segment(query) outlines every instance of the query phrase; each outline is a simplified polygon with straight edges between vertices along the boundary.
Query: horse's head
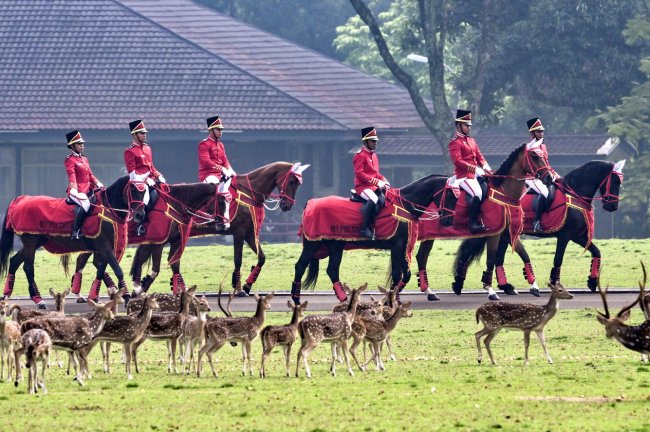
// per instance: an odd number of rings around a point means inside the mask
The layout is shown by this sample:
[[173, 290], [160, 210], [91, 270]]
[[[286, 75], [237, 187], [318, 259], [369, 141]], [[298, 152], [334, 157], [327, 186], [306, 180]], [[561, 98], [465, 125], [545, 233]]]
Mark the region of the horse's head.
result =
[[603, 203], [603, 209], [609, 212], [616, 211], [618, 207], [620, 187], [621, 187], [623, 180], [623, 173], [622, 171], [625, 164], [625, 160], [621, 160], [613, 165], [611, 172], [607, 176], [600, 184], [599, 189]]
[[522, 159], [522, 168], [523, 174], [534, 175], [542, 180], [545, 185], [551, 185], [555, 179], [545, 152], [542, 148], [542, 140], [537, 140], [527, 144], [521, 155]]
[[279, 192], [280, 206], [281, 210], [286, 212], [291, 209], [295, 201], [295, 195], [299, 186], [302, 182], [302, 173], [311, 165], [302, 165], [299, 161], [298, 163], [293, 164], [289, 170], [284, 173], [277, 176], [276, 179], [276, 186]]
[[129, 212], [136, 224], [140, 224], [144, 222], [146, 213], [145, 200], [148, 201], [149, 197], [148, 185], [144, 182], [136, 181], [128, 181], [124, 188], [124, 199], [127, 204]]

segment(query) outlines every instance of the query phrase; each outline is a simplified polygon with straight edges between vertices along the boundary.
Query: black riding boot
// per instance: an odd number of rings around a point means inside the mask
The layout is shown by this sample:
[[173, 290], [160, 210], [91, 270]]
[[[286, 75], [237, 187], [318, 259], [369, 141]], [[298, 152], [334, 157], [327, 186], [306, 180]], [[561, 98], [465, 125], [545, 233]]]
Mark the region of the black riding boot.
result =
[[75, 217], [72, 228], [71, 239], [76, 240], [80, 239], [80, 235], [81, 235], [80, 231], [84, 220], [87, 214], [87, 212], [80, 206], [76, 206], [75, 211]]
[[543, 232], [541, 225], [541, 218], [546, 208], [547, 200], [543, 195], [539, 195], [537, 205], [535, 216], [533, 223], [533, 228], [534, 232]]
[[469, 222], [469, 228], [471, 233], [476, 233], [484, 231], [487, 229], [483, 223], [479, 219], [481, 200], [477, 197], [473, 197], [470, 201], [468, 210]]
[[149, 201], [145, 207], [145, 215], [142, 223], [137, 226], [136, 234], [139, 236], [144, 236], [146, 233], [146, 229], [144, 225], [148, 221], [149, 213], [153, 208], [158, 198], [158, 194], [155, 188], [149, 188], [149, 194], [150, 198]]
[[369, 199], [362, 207], [363, 217], [363, 224], [360, 232], [360, 236], [368, 238], [374, 238], [374, 231], [373, 229], [375, 213], [375, 203]]

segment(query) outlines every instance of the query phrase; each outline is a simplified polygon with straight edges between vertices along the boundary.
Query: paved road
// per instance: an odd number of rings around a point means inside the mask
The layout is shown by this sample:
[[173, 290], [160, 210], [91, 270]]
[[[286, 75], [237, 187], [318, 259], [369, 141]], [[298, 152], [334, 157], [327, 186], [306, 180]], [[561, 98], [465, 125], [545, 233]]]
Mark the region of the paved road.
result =
[[[446, 310], [473, 310], [487, 301], [486, 291], [466, 291], [461, 296], [457, 296], [450, 292], [439, 293], [440, 301], [427, 301], [426, 295], [418, 293], [406, 293], [401, 296], [402, 301], [411, 301], [413, 309]], [[569, 289], [574, 295], [574, 299], [562, 301], [561, 308], [565, 309], [602, 308], [602, 302], [599, 295], [584, 289]], [[330, 311], [337, 302], [335, 296], [330, 292], [303, 292], [302, 301], [309, 301], [308, 311]], [[608, 303], [613, 312], [624, 306], [629, 304], [637, 298], [639, 292], [629, 289], [612, 289], [608, 295]], [[542, 291], [541, 297], [537, 298], [526, 292], [522, 292], [517, 296], [508, 296], [500, 294], [502, 301], [539, 304], [545, 304], [549, 299], [549, 291]], [[251, 312], [255, 310], [255, 301], [253, 297], [232, 299], [231, 308], [232, 312]], [[273, 299], [271, 312], [284, 311], [288, 309], [286, 304], [290, 297], [289, 292], [278, 292]], [[87, 312], [90, 308], [85, 304], [76, 304], [71, 296], [66, 303], [66, 313], [74, 313]], [[33, 303], [28, 298], [15, 298], [10, 301], [22, 306], [33, 307]], [[212, 310], [218, 311], [216, 294], [207, 294]], [[49, 309], [53, 307], [53, 299], [44, 299]], [[377, 299], [382, 295], [377, 292], [371, 292]], [[226, 298], [221, 301], [225, 306]], [[100, 301], [107, 301], [104, 297]]]

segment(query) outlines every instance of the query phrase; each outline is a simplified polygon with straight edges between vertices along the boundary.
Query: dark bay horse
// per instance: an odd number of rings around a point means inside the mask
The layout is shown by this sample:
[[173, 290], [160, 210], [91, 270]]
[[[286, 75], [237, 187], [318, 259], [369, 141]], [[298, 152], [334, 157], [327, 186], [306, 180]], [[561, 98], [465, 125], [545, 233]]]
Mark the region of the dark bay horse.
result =
[[[433, 201], [438, 205], [444, 194], [447, 176], [429, 175], [399, 189], [390, 189], [387, 194], [387, 201], [392, 198], [412, 216], [412, 222], [399, 221], [395, 233], [387, 239], [365, 240], [342, 240], [326, 239], [310, 241], [303, 235], [302, 252], [295, 266], [295, 273], [292, 285], [292, 298], [295, 304], [300, 304], [300, 293], [302, 286], [309, 288], [315, 286], [318, 278], [319, 264], [317, 253], [321, 248], [325, 248], [329, 257], [327, 273], [338, 295], [337, 286], [342, 286], [339, 277], [339, 270], [344, 250], [347, 246], [351, 245], [355, 248], [365, 248], [391, 250], [391, 277], [393, 286], [401, 290], [408, 282], [411, 276], [407, 256], [407, 249], [411, 232], [409, 224], [417, 224], [417, 220]], [[302, 278], [308, 267], [308, 274], [303, 285]], [[447, 214], [441, 214], [440, 218], [448, 218]]]
[[[534, 175], [539, 176], [545, 183], [550, 183], [552, 178], [548, 161], [538, 152], [534, 149], [528, 149], [526, 143], [511, 152], [495, 173], [486, 175], [490, 188], [499, 190], [503, 195], [513, 202], [519, 202], [523, 193], [527, 176]], [[492, 272], [497, 261], [498, 251], [505, 251], [509, 243], [509, 236], [503, 233], [509, 233], [509, 226], [507, 222], [505, 228], [498, 234], [487, 234], [481, 237], [476, 234], [471, 235], [481, 242], [488, 248], [487, 261], [488, 272], [484, 273], [484, 287], [488, 292], [488, 297], [491, 301], [500, 299], [492, 287]], [[416, 257], [420, 274], [425, 274], [429, 255], [434, 243], [434, 239], [421, 241]], [[463, 285], [454, 285], [453, 290], [459, 296]], [[437, 300], [437, 296], [428, 296], [428, 300]]]
[[[99, 262], [110, 266], [118, 279], [120, 287], [126, 287], [124, 276], [117, 259], [114, 250], [116, 233], [114, 224], [124, 224], [129, 215], [138, 220], [144, 218], [144, 207], [142, 203], [144, 193], [129, 181], [129, 176], [120, 178], [106, 189], [98, 191], [91, 200], [92, 206], [103, 206], [106, 212], [106, 216], [112, 220], [101, 219], [101, 233], [95, 238], [84, 237], [79, 240], [71, 240], [68, 235], [40, 234], [16, 234], [21, 238], [22, 248], [9, 259], [14, 243], [14, 232], [12, 228], [7, 226], [7, 215], [3, 224], [0, 240], [0, 276], [8, 275], [5, 284], [4, 295], [6, 299], [12, 294], [16, 271], [24, 263], [23, 268], [28, 280], [30, 296], [35, 303], [40, 303], [41, 297], [34, 276], [34, 261], [36, 249], [48, 244], [65, 254], [82, 251], [92, 251], [98, 258]], [[64, 255], [63, 263], [67, 265], [67, 255]]]
[[[618, 207], [620, 189], [623, 177], [621, 172], [625, 161], [621, 161], [616, 164], [608, 161], [591, 161], [569, 172], [564, 178], [559, 181], [558, 189], [580, 200], [590, 209], [596, 193], [600, 193], [602, 200], [602, 207], [605, 211], [612, 212], [616, 211]], [[523, 232], [528, 235], [545, 238], [557, 237], [555, 257], [549, 280], [551, 284], [559, 283], [564, 254], [570, 240], [588, 250], [592, 257], [590, 273], [587, 280], [587, 286], [592, 292], [596, 292], [601, 260], [601, 253], [597, 246], [589, 240], [589, 228], [581, 210], [568, 206], [565, 222], [558, 231], [547, 233], [539, 233], [528, 229]], [[455, 270], [456, 278], [455, 283], [462, 288], [467, 268], [471, 262], [479, 258], [484, 250], [486, 242], [483, 238], [465, 239], [461, 244], [456, 255]], [[522, 243], [518, 241], [515, 246], [515, 250], [519, 255], [524, 263], [524, 275], [531, 286], [530, 290], [533, 295], [539, 296], [539, 291], [530, 259]], [[506, 248], [499, 249], [496, 263], [497, 267], [503, 266]], [[498, 286], [503, 289], [515, 289], [506, 281]], [[502, 277], [505, 278], [505, 270]]]
[[[265, 201], [273, 196], [277, 201], [278, 207], [285, 212], [290, 211], [294, 203], [297, 190], [302, 181], [302, 173], [310, 166], [299, 163], [275, 162], [261, 167], [245, 174], [239, 174], [233, 182], [239, 195], [237, 212], [235, 216], [230, 222], [230, 227], [226, 232], [217, 230], [217, 223], [207, 218], [195, 219], [189, 236], [224, 235], [233, 235], [235, 269], [232, 275], [232, 285], [238, 292], [238, 296], [247, 296], [260, 273], [266, 258], [259, 242], [259, 231], [263, 221]], [[143, 264], [150, 258], [152, 259], [152, 272], [142, 280], [142, 288], [145, 292], [151, 285], [159, 272], [163, 245], [142, 244], [137, 248], [131, 270], [135, 285]], [[257, 254], [257, 263], [252, 269], [242, 289], [241, 282], [241, 269], [244, 241]], [[173, 272], [172, 284], [175, 278], [182, 283], [182, 276], [180, 272], [180, 260], [170, 264]], [[180, 235], [169, 240], [171, 246], [170, 255], [180, 242]], [[277, 189], [279, 193], [275, 196], [273, 191]]]
[[[134, 286], [136, 295], [140, 293], [140, 278], [139, 273], [134, 276], [134, 272], [139, 272], [143, 261], [147, 260], [150, 255], [158, 256], [158, 266], [164, 245], [170, 242], [169, 260], [174, 260], [173, 266], [179, 260], [182, 253], [180, 249], [184, 245], [183, 228], [188, 229], [194, 216], [211, 201], [215, 199], [217, 189], [215, 184], [203, 183], [158, 185], [158, 200], [163, 200], [167, 205], [166, 212], [172, 216], [168, 219], [170, 224], [167, 238], [156, 243], [146, 243], [146, 238], [129, 236], [129, 244], [142, 244], [137, 250], [130, 273], [134, 278]], [[96, 255], [93, 262], [97, 269], [97, 274], [92, 286], [89, 298], [96, 301], [99, 294], [99, 289], [102, 279], [112, 289], [111, 281], [104, 271], [106, 266], [100, 263]], [[90, 253], [78, 255], [75, 272], [72, 282], [72, 290], [78, 289], [81, 283], [82, 271], [90, 257]], [[201, 217], [214, 219], [215, 215], [205, 214]], [[157, 211], [155, 207], [149, 213]], [[146, 254], [145, 259], [141, 257]]]

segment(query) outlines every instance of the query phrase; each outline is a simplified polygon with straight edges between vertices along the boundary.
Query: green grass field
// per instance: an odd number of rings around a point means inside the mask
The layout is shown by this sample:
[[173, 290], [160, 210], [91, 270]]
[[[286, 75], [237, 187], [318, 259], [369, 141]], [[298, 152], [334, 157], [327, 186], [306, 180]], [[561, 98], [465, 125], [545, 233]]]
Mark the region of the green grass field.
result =
[[[330, 345], [319, 346], [311, 356], [313, 379], [306, 379], [303, 367], [299, 378], [284, 378], [283, 354], [276, 350], [269, 359], [266, 379], [241, 375], [241, 348], [227, 345], [217, 354], [219, 378], [213, 379], [205, 362], [203, 377], [167, 374], [165, 344], [147, 341], [141, 349], [142, 373], [127, 381], [120, 360], [120, 348], [112, 345], [113, 374], [103, 374], [99, 349], [91, 354], [92, 379], [82, 389], [55, 365], [47, 371], [48, 395], [28, 396], [24, 381], [17, 389], [10, 383], [0, 384], [0, 420], [3, 430], [33, 430], [44, 427], [50, 430], [275, 430], [333, 431], [454, 430], [648, 430], [650, 426], [650, 367], [640, 362], [640, 356], [605, 338], [604, 329], [596, 320], [594, 310], [561, 310], [546, 328], [547, 346], [556, 364], [548, 365], [536, 337], [531, 341], [530, 366], [523, 366], [523, 340], [521, 332], [501, 332], [492, 345], [498, 365], [477, 364], [474, 333], [479, 330], [472, 311], [416, 311], [413, 318], [404, 319], [393, 334], [398, 362], [385, 361], [387, 370], [379, 372], [372, 367], [351, 377], [340, 364], [336, 378], [329, 374]], [[650, 256], [650, 242], [640, 240], [620, 241], [598, 241], [604, 257], [606, 282], [613, 286], [634, 287], [640, 275], [638, 260]], [[214, 290], [222, 276], [232, 270], [230, 247], [189, 248], [184, 261], [186, 281], [198, 284], [201, 290]], [[257, 284], [260, 290], [288, 290], [300, 245], [267, 245], [267, 264]], [[383, 283], [387, 253], [366, 251], [346, 253], [342, 275], [351, 285]], [[440, 242], [428, 266], [433, 287], [447, 290], [451, 281], [449, 270], [457, 242]], [[569, 246], [562, 279], [567, 286], [584, 287], [590, 261], [577, 246]], [[41, 288], [67, 286], [67, 282], [54, 257], [39, 253], [36, 269]], [[546, 240], [526, 242], [541, 281], [547, 279], [554, 248]], [[521, 266], [514, 255], [508, 254], [507, 265], [514, 283], [522, 286]], [[274, 312], [267, 314], [267, 323], [279, 324], [289, 320], [288, 313]], [[170, 272], [166, 267], [154, 286], [157, 291], [166, 291]], [[253, 343], [254, 368], [257, 375], [261, 348], [259, 341]], [[478, 288], [481, 269], [474, 267], [467, 278]], [[318, 289], [331, 289], [323, 268]], [[17, 283], [16, 294], [26, 294], [22, 273]], [[630, 322], [641, 322], [641, 312], [636, 308]], [[86, 272], [84, 293], [93, 277]], [[244, 257], [247, 267], [255, 258], [249, 253]], [[292, 368], [295, 368], [296, 344], [292, 354]]]

